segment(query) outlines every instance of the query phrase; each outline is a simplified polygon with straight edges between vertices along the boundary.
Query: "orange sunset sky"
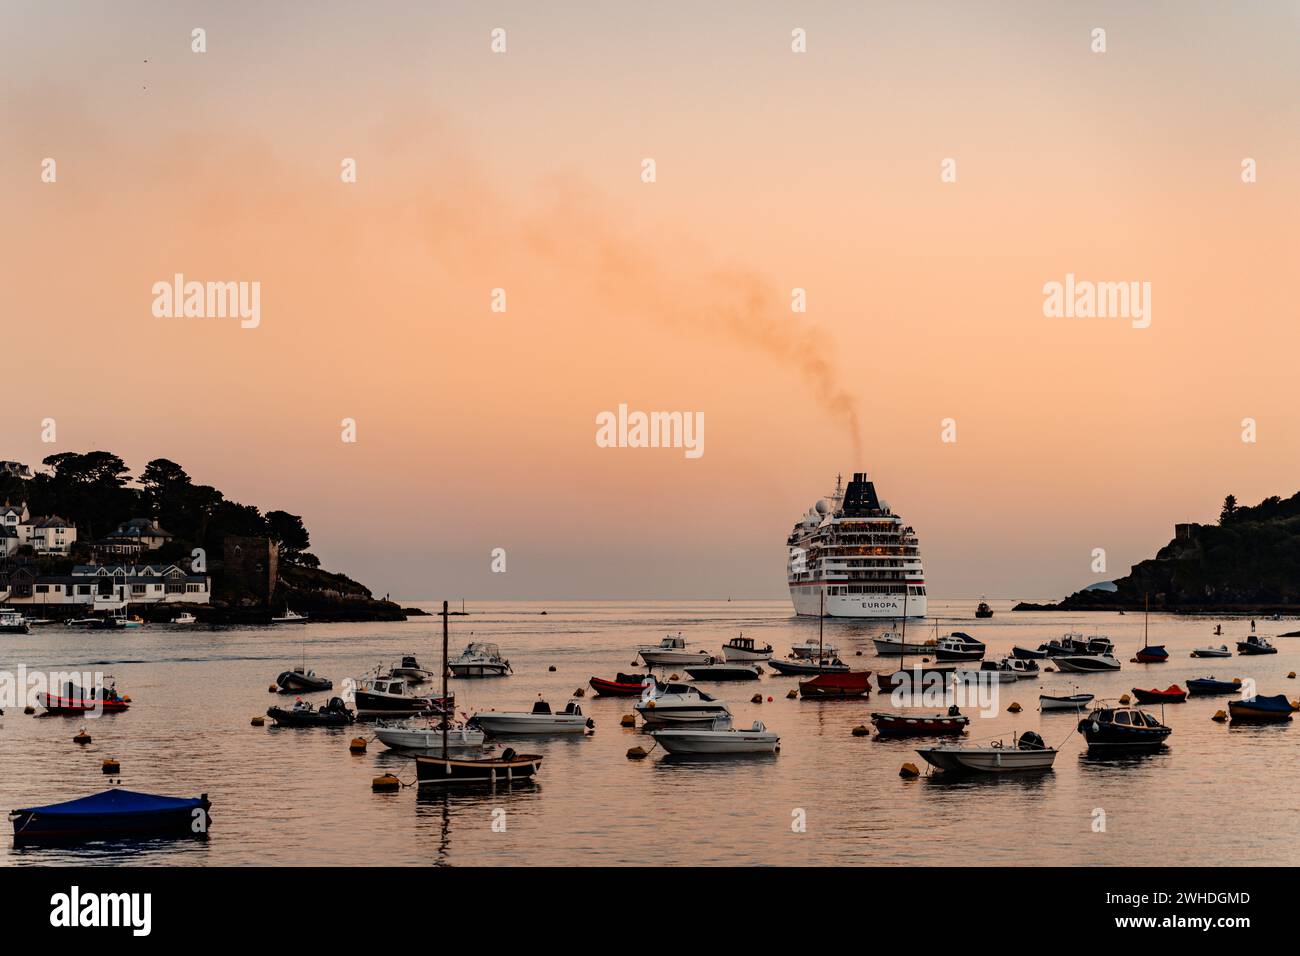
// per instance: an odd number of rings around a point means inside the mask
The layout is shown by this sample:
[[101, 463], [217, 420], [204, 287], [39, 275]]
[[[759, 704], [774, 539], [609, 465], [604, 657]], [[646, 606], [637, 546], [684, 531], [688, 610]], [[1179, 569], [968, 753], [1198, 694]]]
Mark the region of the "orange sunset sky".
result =
[[[1293, 3], [287, 3], [0, 3], [0, 280], [5, 350], [0, 457], [34, 464], [57, 451], [114, 450], [135, 469], [164, 456], [238, 501], [303, 514], [323, 563], [401, 598], [782, 597], [789, 526], [842, 473], [866, 469], [920, 536], [932, 596], [1052, 597], [1122, 573], [1168, 540], [1176, 520], [1213, 520], [1227, 492], [1247, 503], [1300, 486], [1296, 272], [1300, 215], [1300, 7]], [[623, 402], [635, 409], [705, 412], [705, 451], [597, 448], [594, 416]], [[151, 287], [178, 272], [188, 279], [261, 282], [261, 323], [153, 316]], [[1069, 274], [1093, 281], [1151, 282], [1153, 321], [1043, 317], [1043, 285]], [[508, 573], [489, 573], [492, 548], [507, 549]], [[1094, 547], [1107, 548], [1109, 574], [1090, 572]], [[792, 288], [807, 289], [807, 313], [790, 311]], [[42, 419], [57, 420], [58, 442], [41, 443]], [[1240, 440], [1244, 417], [1258, 421], [1258, 442]], [[940, 442], [942, 419], [956, 419], [957, 442]], [[940, 162], [956, 159], [957, 182], [940, 182]], [[496, 287], [507, 290], [507, 313], [488, 309]], [[340, 181], [343, 159], [357, 160], [357, 183]], [[340, 441], [340, 420], [351, 417], [360, 440]], [[791, 52], [793, 29], [807, 30], [807, 53]], [[207, 53], [191, 52], [193, 28], [206, 30]], [[655, 159], [657, 182], [641, 182], [642, 159]], [[1258, 181], [1242, 182], [1242, 159], [1256, 160]], [[43, 159], [57, 160], [57, 182], [42, 182]], [[506, 30], [506, 53], [490, 49], [495, 27]], [[1106, 52], [1091, 51], [1095, 27], [1106, 29]]]

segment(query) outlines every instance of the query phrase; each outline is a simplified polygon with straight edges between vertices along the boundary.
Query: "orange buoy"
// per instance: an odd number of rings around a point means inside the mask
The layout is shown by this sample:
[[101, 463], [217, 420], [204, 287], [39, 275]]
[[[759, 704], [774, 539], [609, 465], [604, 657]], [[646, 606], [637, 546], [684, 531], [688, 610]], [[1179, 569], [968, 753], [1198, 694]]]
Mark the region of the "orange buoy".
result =
[[857, 725], [851, 731], [852, 735], [856, 737], [866, 736], [870, 734], [870, 730], [864, 725]]
[[910, 762], [905, 762], [900, 769], [899, 776], [905, 779], [910, 779], [918, 777], [920, 772], [916, 765]]
[[628, 750], [626, 755], [628, 759], [638, 760], [646, 758], [648, 756], [648, 752], [643, 748], [639, 746], [634, 746]]
[[573, 693], [572, 697], [578, 698], [585, 697], [585, 690], [579, 686]]
[[120, 772], [120, 761], [110, 758], [104, 760], [102, 764], [102, 772], [105, 774], [116, 774]]
[[257, 727], [264, 726], [265, 722], [265, 718], [260, 715], [256, 715], [251, 718], [251, 726]]
[[556, 672], [557, 670], [556, 666], [551, 664], [548, 668], [549, 673], [550, 672]]
[[751, 699], [751, 703], [759, 704], [763, 702], [763, 698], [761, 694], [756, 693]]
[[352, 739], [349, 746], [350, 751], [355, 754], [360, 754], [365, 752], [367, 748], [367, 742], [364, 738], [358, 737]]
[[798, 697], [798, 693], [796, 689], [792, 688], [786, 694], [787, 699], [795, 699]]
[[1021, 705], [1017, 702], [1013, 701], [1006, 710], [1011, 713], [1019, 713], [1022, 709]]
[[1223, 722], [1228, 719], [1228, 715], [1222, 710], [1220, 710], [1215, 713], [1211, 719], [1216, 722]]
[[275, 693], [279, 691], [279, 687], [275, 684], [271, 684], [268, 688], [268, 692]]
[[631, 714], [622, 715], [621, 722], [621, 727], [636, 727], [636, 720], [635, 715]]
[[372, 780], [372, 790], [375, 792], [393, 792], [399, 790], [401, 785], [400, 780], [394, 775], [390, 773], [386, 773]]
[[79, 744], [89, 744], [93, 738], [82, 727], [77, 734], [73, 738], [73, 742]]
[[1123, 705], [1129, 705], [1131, 702], [1131, 697], [1127, 694], [1125, 694], [1120, 697], [1119, 702]]

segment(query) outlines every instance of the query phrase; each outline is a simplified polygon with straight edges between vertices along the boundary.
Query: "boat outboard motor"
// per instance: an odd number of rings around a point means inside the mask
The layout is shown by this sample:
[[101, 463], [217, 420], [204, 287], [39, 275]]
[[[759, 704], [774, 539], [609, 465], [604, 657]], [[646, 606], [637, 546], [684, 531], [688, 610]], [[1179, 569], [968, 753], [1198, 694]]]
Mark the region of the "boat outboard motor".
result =
[[1017, 742], [1018, 749], [1025, 750], [1041, 750], [1046, 749], [1045, 743], [1042, 737], [1036, 732], [1029, 731], [1022, 734], [1019, 738]]

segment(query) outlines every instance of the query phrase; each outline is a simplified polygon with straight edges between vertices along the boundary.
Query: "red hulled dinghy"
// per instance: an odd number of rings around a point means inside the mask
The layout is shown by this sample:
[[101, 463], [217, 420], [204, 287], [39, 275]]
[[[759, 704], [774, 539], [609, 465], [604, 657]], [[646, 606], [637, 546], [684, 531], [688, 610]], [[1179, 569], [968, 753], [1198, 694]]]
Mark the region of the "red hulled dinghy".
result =
[[1145, 690], [1138, 688], [1133, 688], [1132, 693], [1137, 703], [1144, 704], [1164, 704], [1186, 702], [1187, 692], [1175, 684], [1163, 691], [1155, 689]]
[[880, 737], [911, 737], [961, 735], [969, 723], [969, 718], [959, 712], [955, 706], [945, 714], [871, 713], [870, 720]]
[[799, 694], [805, 699], [846, 698], [860, 697], [870, 693], [870, 671], [852, 672], [844, 673], [827, 673], [819, 674], [808, 680], [799, 682]]
[[654, 680], [652, 675], [627, 674], [617, 673], [615, 680], [607, 680], [593, 676], [589, 680], [589, 684], [598, 696], [640, 697], [646, 684]]
[[62, 688], [63, 694], [50, 694], [42, 691], [37, 694], [37, 702], [51, 714], [78, 716], [94, 713], [117, 713], [126, 711], [130, 704], [129, 696], [119, 695], [114, 685], [104, 688], [93, 688], [88, 692], [69, 682]]

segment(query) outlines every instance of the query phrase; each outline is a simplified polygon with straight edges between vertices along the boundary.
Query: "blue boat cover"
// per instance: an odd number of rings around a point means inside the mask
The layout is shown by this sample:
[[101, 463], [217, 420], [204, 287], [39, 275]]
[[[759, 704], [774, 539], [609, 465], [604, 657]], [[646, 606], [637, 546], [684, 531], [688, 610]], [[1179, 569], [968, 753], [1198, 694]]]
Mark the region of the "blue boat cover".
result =
[[1285, 695], [1280, 694], [1270, 697], [1258, 697], [1242, 700], [1240, 704], [1245, 704], [1254, 709], [1282, 713], [1292, 713], [1292, 707]]
[[16, 812], [50, 815], [100, 815], [154, 813], [192, 809], [202, 806], [202, 798], [178, 798], [148, 794], [121, 789], [109, 789], [100, 793], [61, 803], [40, 807], [25, 808]]

